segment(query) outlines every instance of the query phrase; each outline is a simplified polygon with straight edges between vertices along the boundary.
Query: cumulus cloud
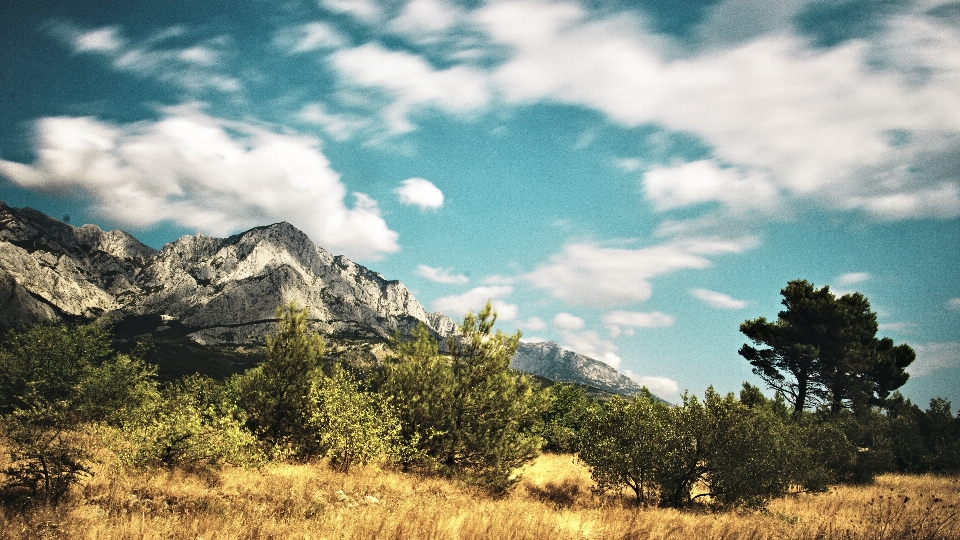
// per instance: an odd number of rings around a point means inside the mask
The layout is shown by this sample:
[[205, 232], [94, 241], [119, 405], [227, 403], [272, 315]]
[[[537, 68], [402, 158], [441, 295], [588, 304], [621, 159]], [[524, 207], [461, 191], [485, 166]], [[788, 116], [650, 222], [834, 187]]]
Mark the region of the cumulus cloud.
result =
[[95, 211], [125, 227], [142, 228], [166, 221], [219, 237], [269, 222], [288, 221], [305, 231], [315, 242], [327, 249], [361, 259], [373, 259], [399, 250], [396, 233], [388, 228], [374, 200], [363, 193], [353, 193], [353, 208], [346, 206], [347, 190], [314, 139], [273, 133], [251, 125], [221, 120], [187, 108], [171, 109], [160, 121], [115, 125], [89, 117], [49, 117], [35, 122], [37, 160], [32, 165], [0, 160], [0, 173], [21, 187], [53, 193], [83, 190], [93, 201]]
[[836, 280], [836, 284], [839, 286], [844, 287], [868, 281], [873, 278], [869, 272], [851, 272], [839, 276]]
[[446, 296], [434, 300], [431, 304], [432, 310], [443, 312], [456, 319], [471, 311], [477, 313], [489, 300], [497, 313], [498, 321], [508, 321], [516, 318], [518, 311], [517, 305], [506, 302], [503, 298], [513, 293], [513, 286], [482, 286], [470, 290], [462, 294]]
[[[541, 318], [537, 317], [532, 317], [524, 321], [519, 322], [518, 325], [521, 330], [528, 331], [539, 331], [545, 329], [547, 325]], [[544, 341], [542, 340], [535, 340], [531, 337], [531, 341]]]
[[[815, 202], [835, 209], [861, 211], [884, 220], [923, 217], [953, 218], [960, 215], [960, 183], [955, 176], [960, 119], [950, 107], [960, 99], [960, 37], [950, 25], [918, 9], [884, 20], [874, 35], [825, 48], [812, 47], [809, 39], [783, 26], [793, 11], [763, 9], [773, 16], [755, 27], [772, 32], [747, 34], [673, 57], [639, 17], [624, 12], [598, 15], [570, 2], [544, 3], [532, 0], [486, 4], [474, 17], [493, 40], [509, 48], [511, 55], [491, 71], [496, 86], [508, 102], [520, 104], [548, 101], [590, 108], [627, 127], [655, 123], [669, 130], [695, 134], [712, 149], [710, 162], [662, 169], [647, 178], [647, 193], [658, 207], [668, 209], [714, 201], [733, 209], [744, 203], [772, 204], [778, 196]], [[733, 194], [756, 194], [755, 199], [736, 198]], [[730, 16], [716, 11], [716, 22]]]
[[679, 392], [679, 387], [678, 382], [668, 377], [656, 376], [642, 376], [635, 374], [630, 370], [624, 370], [625, 375], [640, 385], [647, 388], [653, 394], [661, 398], [669, 401], [676, 398]]
[[585, 324], [584, 320], [571, 314], [563, 312], [557, 314], [552, 321], [553, 325], [559, 328], [568, 330], [579, 329], [583, 328]]
[[444, 202], [444, 196], [441, 190], [429, 181], [421, 178], [410, 178], [402, 182], [400, 186], [395, 190], [401, 203], [418, 207], [422, 210], [436, 210], [442, 207]]
[[382, 99], [371, 106], [371, 114], [378, 111], [391, 133], [400, 134], [413, 131], [416, 127], [410, 117], [415, 113], [428, 108], [456, 115], [466, 115], [477, 112], [491, 101], [492, 93], [487, 76], [479, 69], [463, 65], [456, 65], [443, 69], [437, 69], [422, 57], [405, 51], [389, 50], [378, 44], [368, 43], [354, 48], [342, 49], [330, 55], [328, 60], [331, 67], [339, 75], [341, 85], [359, 92], [372, 90], [378, 92]]
[[706, 289], [698, 288], [694, 288], [689, 290], [692, 295], [710, 306], [720, 309], [726, 309], [733, 310], [745, 308], [748, 302], [736, 299], [728, 295]]
[[461, 274], [452, 274], [450, 269], [436, 268], [421, 264], [417, 266], [416, 274], [429, 280], [437, 283], [452, 284], [463, 284], [469, 282], [469, 278]]
[[905, 369], [911, 376], [921, 377], [948, 370], [960, 368], [960, 342], [948, 342], [946, 343], [930, 343], [912, 346], [917, 355], [916, 360]]
[[654, 204], [655, 208], [660, 211], [712, 202], [718, 202], [736, 211], [747, 210], [759, 210], [772, 211], [778, 204], [778, 192], [776, 186], [762, 175], [745, 176], [742, 172], [732, 168], [722, 168], [712, 161], [701, 160], [670, 167], [657, 167], [645, 173], [643, 183], [645, 194]]
[[636, 249], [610, 248], [584, 243], [568, 244], [561, 253], [554, 254], [549, 261], [522, 277], [537, 287], [548, 291], [551, 296], [573, 303], [599, 307], [605, 307], [648, 300], [652, 293], [650, 278], [681, 269], [702, 269], [711, 266], [710, 255], [742, 252], [756, 245], [756, 238], [729, 239], [715, 238], [696, 238], [671, 242], [656, 246]]
[[611, 337], [615, 338], [624, 333], [627, 335], [633, 335], [636, 328], [656, 328], [672, 326], [674, 323], [674, 317], [660, 312], [613, 311], [604, 315], [602, 322], [607, 327]]
[[947, 301], [947, 305], [950, 309], [959, 310], [960, 310], [960, 298], [953, 298]]

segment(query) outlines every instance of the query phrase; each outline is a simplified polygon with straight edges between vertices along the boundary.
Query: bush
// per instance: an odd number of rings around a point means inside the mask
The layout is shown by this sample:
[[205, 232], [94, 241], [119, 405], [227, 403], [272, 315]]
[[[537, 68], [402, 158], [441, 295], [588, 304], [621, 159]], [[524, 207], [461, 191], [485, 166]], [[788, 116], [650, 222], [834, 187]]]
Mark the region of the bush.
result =
[[203, 376], [195, 375], [169, 385], [156, 397], [132, 409], [113, 443], [123, 463], [135, 466], [158, 467], [174, 467], [181, 466], [202, 467], [217, 466], [228, 463], [241, 466], [256, 465], [262, 462], [263, 457], [256, 439], [245, 427], [243, 413], [237, 406], [229, 387]]
[[404, 444], [412, 450], [403, 458], [407, 465], [420, 464], [452, 476], [462, 476], [497, 493], [505, 492], [516, 482], [515, 469], [535, 456], [542, 445], [540, 419], [545, 406], [527, 377], [510, 370], [509, 365], [519, 341], [519, 334], [508, 336], [499, 331], [491, 332], [497, 316], [489, 304], [477, 315], [467, 314], [458, 334], [448, 341], [450, 358], [439, 356], [437, 343], [424, 328], [418, 328], [412, 343], [394, 342], [395, 357], [387, 368], [387, 376], [382, 388], [399, 410]]
[[[768, 499], [784, 494], [796, 479], [792, 465], [799, 442], [797, 433], [782, 417], [769, 407], [747, 407], [731, 394], [722, 397], [709, 388], [702, 403], [694, 396], [685, 395], [681, 405], [670, 407], [656, 400], [647, 392], [637, 396], [631, 402], [616, 398], [594, 410], [588, 417], [581, 435], [580, 458], [591, 467], [591, 474], [599, 490], [632, 488], [639, 503], [656, 498], [663, 506], [686, 507], [697, 498], [709, 496], [715, 503], [726, 506], [763, 507]], [[706, 492], [693, 497], [692, 490], [698, 482], [708, 487]]]
[[155, 388], [154, 371], [137, 358], [112, 353], [109, 332], [97, 325], [71, 326], [42, 324], [9, 333], [0, 354], [0, 433], [10, 453], [12, 465], [4, 471], [7, 488], [28, 488], [36, 499], [48, 503], [57, 502], [72, 485], [89, 472], [88, 454], [75, 440], [77, 426], [83, 422], [101, 421], [120, 424], [130, 402], [147, 397]]
[[575, 453], [578, 448], [578, 438], [593, 402], [586, 395], [584, 388], [578, 385], [563, 383], [558, 383], [550, 386], [544, 390], [548, 406], [543, 415], [543, 436], [545, 440], [544, 450], [562, 453]]
[[267, 361], [237, 377], [234, 382], [239, 394], [239, 403], [247, 414], [247, 424], [251, 431], [265, 442], [272, 454], [314, 458], [320, 454], [316, 436], [307, 428], [317, 413], [316, 388], [323, 376], [320, 363], [325, 345], [321, 337], [308, 331], [306, 323], [308, 311], [299, 309], [292, 303], [286, 307], [277, 307], [276, 314], [278, 320], [275, 334], [266, 336]]
[[318, 436], [317, 445], [323, 455], [329, 457], [332, 465], [342, 472], [347, 472], [351, 466], [364, 464], [382, 457], [394, 457], [399, 453], [397, 446], [400, 440], [400, 422], [382, 395], [360, 391], [355, 383], [341, 370], [335, 369], [331, 377], [325, 377], [315, 389], [314, 394], [317, 410], [309, 428]]
[[668, 440], [667, 428], [669, 413], [668, 407], [645, 391], [631, 400], [616, 397], [586, 414], [578, 442], [579, 458], [591, 468], [591, 476], [600, 492], [611, 490], [620, 491], [625, 486], [633, 490], [639, 504], [658, 498], [661, 488], [659, 476], [664, 463]]

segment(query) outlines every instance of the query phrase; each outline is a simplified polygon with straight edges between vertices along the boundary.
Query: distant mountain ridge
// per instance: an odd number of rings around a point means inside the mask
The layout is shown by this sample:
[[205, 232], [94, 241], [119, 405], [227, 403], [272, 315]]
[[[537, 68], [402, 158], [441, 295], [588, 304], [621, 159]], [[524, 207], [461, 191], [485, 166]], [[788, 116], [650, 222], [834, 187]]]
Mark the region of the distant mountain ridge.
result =
[[[105, 232], [95, 225], [72, 226], [29, 208], [11, 208], [0, 200], [0, 330], [43, 321], [83, 322], [107, 316], [129, 335], [177, 336], [203, 346], [218, 345], [238, 346], [262, 344], [264, 336], [273, 329], [275, 306], [291, 302], [309, 309], [311, 329], [333, 339], [385, 341], [397, 331], [407, 335], [420, 322], [441, 339], [455, 332], [456, 323], [443, 313], [429, 313], [400, 281], [390, 280], [342, 256], [334, 256], [314, 244], [303, 232], [286, 222], [254, 228], [228, 238], [213, 238], [200, 234], [182, 237], [157, 251], [120, 230]], [[554, 380], [584, 384], [607, 392], [630, 395], [641, 391], [637, 384], [602, 362], [565, 350], [553, 343], [521, 343], [511, 365], [516, 369]]]
[[623, 395], [634, 395], [643, 390], [641, 386], [609, 365], [578, 353], [561, 348], [555, 341], [532, 343], [520, 343], [516, 353], [511, 362], [511, 367], [517, 370], [535, 374], [555, 381], [587, 384], [606, 392]]

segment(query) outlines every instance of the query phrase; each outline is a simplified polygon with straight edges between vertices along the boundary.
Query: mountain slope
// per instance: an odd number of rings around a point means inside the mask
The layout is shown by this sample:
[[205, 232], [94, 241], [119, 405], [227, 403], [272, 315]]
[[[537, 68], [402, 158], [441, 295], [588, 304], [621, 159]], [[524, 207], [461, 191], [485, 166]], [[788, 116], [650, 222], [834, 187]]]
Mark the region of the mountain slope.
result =
[[75, 228], [31, 209], [14, 209], [0, 202], [0, 325], [10, 327], [45, 320], [87, 320], [109, 315], [126, 327], [154, 333], [175, 327], [200, 344], [259, 344], [272, 327], [275, 307], [292, 301], [310, 310], [310, 325], [325, 335], [386, 339], [396, 331], [407, 334], [420, 321], [440, 335], [446, 335], [455, 325], [446, 315], [427, 312], [401, 282], [389, 280], [341, 256], [332, 256], [287, 222], [256, 228], [223, 240], [199, 235], [182, 237], [157, 252], [122, 231], [105, 232], [92, 225]]
[[607, 364], [577, 353], [563, 349], [554, 341], [537, 343], [520, 343], [511, 364], [512, 368], [560, 382], [571, 382], [591, 386], [607, 392], [623, 395], [633, 395], [639, 393], [642, 387]]
[[[390, 280], [341, 256], [332, 256], [287, 222], [255, 228], [225, 239], [196, 235], [183, 237], [156, 251], [122, 231], [105, 232], [92, 224], [77, 228], [30, 209], [12, 209], [0, 201], [0, 330], [40, 321], [80, 322], [109, 316], [119, 337], [127, 338], [147, 334], [156, 337], [160, 358], [154, 358], [171, 376], [190, 372], [194, 363], [207, 360], [210, 373], [226, 374], [247, 367], [259, 357], [241, 345], [261, 346], [265, 335], [273, 329], [276, 306], [291, 302], [309, 309], [311, 328], [332, 340], [330, 353], [335, 355], [359, 346], [356, 352], [369, 356], [374, 342], [383, 342], [397, 331], [406, 335], [419, 323], [424, 323], [441, 341], [455, 331], [455, 322], [442, 313], [428, 313], [400, 281]], [[609, 392], [629, 395], [640, 391], [639, 386], [606, 364], [563, 349], [554, 343], [521, 344], [511, 365], [516, 369], [557, 381], [577, 382]], [[232, 346], [234, 351], [204, 348], [210, 345]]]

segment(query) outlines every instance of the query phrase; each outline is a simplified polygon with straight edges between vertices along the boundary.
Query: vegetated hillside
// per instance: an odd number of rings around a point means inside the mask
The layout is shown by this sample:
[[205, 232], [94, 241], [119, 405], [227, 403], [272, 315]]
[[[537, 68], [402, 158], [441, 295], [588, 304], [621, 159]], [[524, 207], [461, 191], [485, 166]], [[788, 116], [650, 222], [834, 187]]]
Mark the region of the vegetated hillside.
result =
[[[400, 281], [390, 280], [341, 256], [331, 255], [290, 224], [280, 223], [256, 228], [224, 239], [196, 235], [183, 237], [155, 251], [121, 230], [105, 232], [93, 224], [77, 228], [28, 208], [14, 209], [0, 201], [0, 330], [42, 321], [83, 322], [97, 319], [109, 321], [123, 351], [146, 339], [151, 343], [145, 359], [160, 366], [161, 378], [170, 379], [196, 372], [220, 378], [242, 371], [263, 360], [264, 338], [275, 322], [274, 308], [292, 301], [309, 310], [309, 327], [327, 338], [331, 354], [367, 357], [384, 346], [395, 331], [408, 336], [417, 324], [424, 324], [445, 348], [445, 338], [455, 331], [455, 322], [442, 313], [429, 313]], [[514, 368], [551, 379], [578, 383], [610, 393], [633, 395], [641, 388], [606, 364], [545, 344], [521, 344]]]
[[588, 471], [570, 455], [545, 454], [523, 470], [522, 480], [510, 495], [501, 499], [443, 478], [414, 476], [372, 466], [352, 470], [349, 474], [336, 473], [322, 464], [279, 464], [260, 469], [228, 469], [200, 472], [168, 471], [118, 472], [109, 462], [100, 464], [91, 479], [67, 501], [55, 508], [37, 507], [26, 510], [0, 507], [0, 537], [12, 540], [44, 538], [177, 539], [227, 540], [260, 538], [425, 539], [447, 538], [472, 539], [505, 538], [521, 539], [708, 538], [740, 539], [771, 538], [842, 538], [860, 540], [887, 538], [950, 540], [960, 537], [958, 478], [926, 476], [883, 475], [871, 486], [841, 486], [823, 494], [800, 494], [771, 502], [767, 512], [689, 513], [676, 510], [634, 506], [629, 499], [593, 494]]

